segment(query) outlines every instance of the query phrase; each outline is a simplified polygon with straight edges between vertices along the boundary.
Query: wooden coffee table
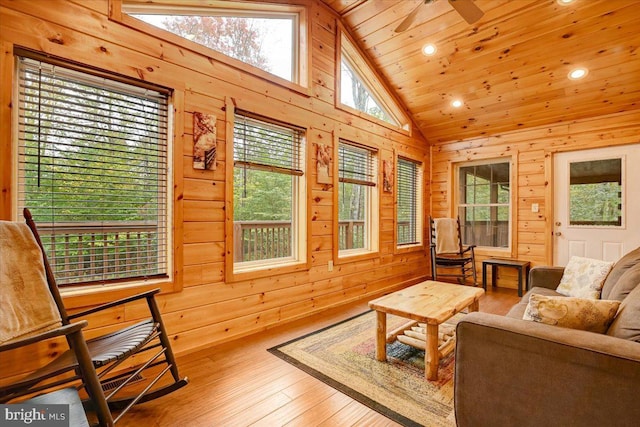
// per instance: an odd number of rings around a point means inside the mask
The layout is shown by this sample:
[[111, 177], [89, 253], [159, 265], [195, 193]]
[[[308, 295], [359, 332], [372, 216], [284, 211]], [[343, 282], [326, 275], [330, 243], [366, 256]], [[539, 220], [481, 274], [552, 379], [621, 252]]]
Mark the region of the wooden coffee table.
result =
[[[439, 325], [467, 307], [471, 311], [477, 311], [479, 306], [478, 300], [484, 293], [484, 289], [434, 281], [426, 281], [370, 301], [368, 306], [377, 311], [376, 360], [386, 361], [386, 343], [391, 342], [405, 330], [419, 323], [426, 323], [425, 350], [425, 377], [430, 380], [437, 380], [439, 360], [454, 349], [454, 341], [439, 349], [438, 335]], [[387, 313], [410, 319], [411, 321], [387, 335], [386, 315]]]

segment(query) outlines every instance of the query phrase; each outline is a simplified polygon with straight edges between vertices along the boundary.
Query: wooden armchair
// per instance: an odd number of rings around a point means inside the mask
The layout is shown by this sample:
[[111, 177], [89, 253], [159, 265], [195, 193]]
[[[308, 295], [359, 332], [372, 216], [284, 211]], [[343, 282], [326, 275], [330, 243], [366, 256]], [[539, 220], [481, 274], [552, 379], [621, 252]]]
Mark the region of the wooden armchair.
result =
[[[435, 218], [430, 217], [430, 247], [432, 276], [433, 280], [438, 280], [438, 277], [456, 278], [459, 283], [465, 284], [468, 278], [472, 279], [473, 286], [477, 286], [477, 276], [475, 262], [475, 245], [463, 246], [462, 242], [460, 222], [459, 218]], [[446, 273], [438, 274], [438, 268], [445, 269]]]
[[[32, 239], [26, 237], [25, 233], [20, 233], [21, 244], [29, 247], [31, 254], [28, 266], [38, 262], [44, 269], [48, 294], [55, 303], [62, 325], [69, 325], [71, 321], [117, 306], [140, 300], [146, 301], [149, 311], [149, 318], [111, 333], [87, 340], [86, 344], [93, 365], [105, 394], [105, 399], [111, 409], [120, 411], [113, 419], [115, 424], [133, 405], [161, 397], [188, 384], [188, 378], [180, 376], [167, 333], [154, 297], [159, 290], [154, 290], [111, 302], [77, 313], [69, 314], [65, 308], [35, 224], [29, 211], [25, 208], [24, 213], [26, 224], [6, 223], [29, 228]], [[77, 365], [73, 343], [69, 342], [72, 350], [65, 352], [42, 369], [52, 373]], [[162, 380], [166, 373], [170, 373], [170, 381]], [[135, 355], [135, 362], [130, 358]]]

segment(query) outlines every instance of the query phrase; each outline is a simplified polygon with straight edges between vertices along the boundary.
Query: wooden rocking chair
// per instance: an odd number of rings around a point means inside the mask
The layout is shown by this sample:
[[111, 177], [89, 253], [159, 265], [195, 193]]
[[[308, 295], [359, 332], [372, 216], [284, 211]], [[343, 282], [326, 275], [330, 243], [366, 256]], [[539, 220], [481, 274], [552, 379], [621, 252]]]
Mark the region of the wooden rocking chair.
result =
[[[67, 325], [72, 321], [103, 310], [140, 300], [145, 300], [149, 308], [150, 318], [108, 334], [91, 339], [86, 342], [92, 362], [106, 396], [106, 400], [111, 410], [122, 410], [114, 418], [114, 424], [135, 404], [145, 402], [163, 396], [188, 384], [188, 378], [180, 376], [167, 334], [154, 296], [159, 290], [153, 290], [98, 306], [78, 313], [68, 314], [64, 305], [35, 224], [28, 209], [23, 209], [26, 223], [34, 237], [42, 256], [49, 291], [59, 312], [62, 324]], [[78, 364], [73, 351], [66, 351], [42, 369], [55, 372]], [[135, 383], [135, 393], [131, 392], [132, 387], [126, 387], [143, 379], [142, 374], [152, 372], [143, 387]], [[173, 380], [167, 384], [165, 380], [159, 384], [160, 380], [169, 371]], [[133, 364], [129, 357], [136, 355], [136, 364], [132, 368], [123, 368]]]
[[[439, 218], [435, 219], [430, 217], [430, 232], [431, 242], [430, 247], [432, 276], [433, 280], [438, 280], [438, 277], [456, 278], [459, 283], [466, 284], [466, 279], [471, 278], [473, 286], [477, 286], [477, 276], [475, 262], [475, 245], [463, 246], [462, 242], [460, 220], [459, 218]], [[446, 269], [447, 273], [438, 274], [438, 268]]]
[[[64, 367], [59, 370], [41, 369], [35, 371], [21, 379], [0, 387], [0, 404], [8, 401], [35, 404], [69, 404], [70, 415], [69, 426], [89, 426], [88, 420], [75, 388], [69, 387], [57, 390], [58, 386], [66, 385], [80, 381], [80, 387], [84, 387], [90, 397], [91, 405], [96, 414], [98, 425], [102, 427], [113, 427], [113, 419], [107, 404], [94, 367], [81, 329], [87, 325], [87, 321], [81, 321], [31, 335], [13, 339], [5, 343], [0, 344], [0, 353], [34, 345], [61, 336], [65, 336], [70, 348], [77, 360], [77, 364]], [[19, 398], [24, 396], [44, 392], [33, 398], [25, 401]]]

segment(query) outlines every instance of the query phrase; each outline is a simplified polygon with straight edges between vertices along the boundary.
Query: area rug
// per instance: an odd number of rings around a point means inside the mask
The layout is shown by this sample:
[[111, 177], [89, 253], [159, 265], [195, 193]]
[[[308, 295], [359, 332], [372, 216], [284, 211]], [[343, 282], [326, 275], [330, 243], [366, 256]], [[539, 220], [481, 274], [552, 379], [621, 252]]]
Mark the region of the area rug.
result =
[[[454, 357], [453, 353], [440, 361], [438, 381], [425, 380], [424, 351], [396, 342], [387, 345], [387, 362], [376, 361], [375, 354], [376, 315], [374, 311], [370, 311], [269, 349], [268, 351], [378, 412], [405, 426], [455, 426], [453, 406], [453, 379]], [[407, 319], [387, 315], [387, 331], [392, 330], [406, 323]], [[459, 314], [447, 323], [456, 324], [463, 315]]]

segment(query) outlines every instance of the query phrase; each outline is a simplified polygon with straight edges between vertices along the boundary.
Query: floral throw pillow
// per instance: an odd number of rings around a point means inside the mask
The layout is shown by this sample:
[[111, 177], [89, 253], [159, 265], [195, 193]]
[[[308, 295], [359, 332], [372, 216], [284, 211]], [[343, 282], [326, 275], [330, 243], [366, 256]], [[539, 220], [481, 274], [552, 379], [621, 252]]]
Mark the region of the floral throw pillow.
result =
[[599, 333], [605, 333], [614, 319], [621, 303], [615, 300], [597, 300], [573, 297], [545, 296], [537, 294], [532, 294], [522, 319], [557, 326]]
[[599, 299], [602, 287], [606, 278], [614, 263], [600, 260], [573, 256], [569, 261], [565, 269], [559, 285], [556, 290], [559, 293], [568, 296], [584, 298]]

